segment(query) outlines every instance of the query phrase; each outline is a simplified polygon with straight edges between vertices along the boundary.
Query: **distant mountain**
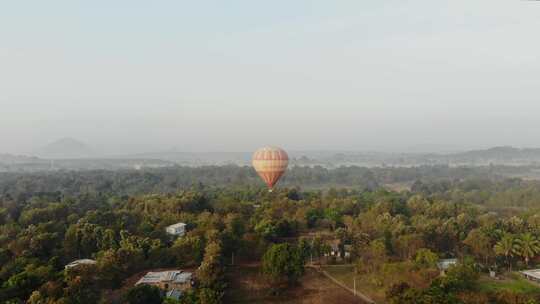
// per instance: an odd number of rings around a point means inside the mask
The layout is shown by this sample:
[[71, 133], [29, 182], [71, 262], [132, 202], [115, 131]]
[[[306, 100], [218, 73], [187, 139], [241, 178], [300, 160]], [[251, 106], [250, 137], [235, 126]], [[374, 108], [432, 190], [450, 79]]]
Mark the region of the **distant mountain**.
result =
[[450, 156], [456, 161], [475, 162], [490, 162], [496, 164], [511, 164], [522, 163], [537, 164], [540, 160], [540, 148], [526, 148], [522, 149], [508, 146], [502, 146], [500, 147], [495, 147], [484, 150], [476, 150], [459, 153]]
[[72, 138], [63, 138], [47, 145], [38, 150], [35, 154], [40, 157], [44, 158], [53, 159], [71, 159], [86, 158], [90, 158], [95, 156], [95, 151], [91, 148], [82, 142]]
[[540, 149], [536, 148], [527, 148], [523, 149], [505, 146], [503, 147], [497, 147], [481, 150], [475, 150], [452, 153], [374, 153], [356, 152], [336, 153], [330, 156], [316, 159], [330, 165], [360, 165], [371, 166], [379, 164], [391, 166], [408, 166], [431, 165], [468, 166], [503, 165], [514, 165], [518, 166], [529, 165], [540, 165]]
[[[418, 152], [408, 153], [402, 153], [346, 151], [289, 151], [290, 165], [335, 167], [353, 165], [370, 167], [377, 166], [410, 166], [433, 165], [468, 166], [483, 166], [491, 164], [498, 165], [540, 165], [540, 149], [534, 148], [521, 149], [512, 147], [495, 147], [489, 149], [447, 153], [422, 153]], [[140, 158], [151, 159], [157, 159], [174, 162], [180, 165], [196, 166], [207, 165], [224, 165], [228, 164], [251, 165], [251, 152], [204, 152], [200, 153], [188, 152], [157, 152], [151, 153], [119, 156], [115, 158], [126, 159]]]
[[[96, 155], [93, 150], [83, 143], [74, 139], [66, 138], [50, 144], [40, 150], [37, 154], [40, 158], [5, 154], [0, 154], [0, 171], [37, 171], [60, 170], [113, 170], [169, 167], [177, 165], [194, 167], [212, 165], [251, 165], [251, 152], [181, 152], [173, 151], [111, 156], [105, 157]], [[359, 151], [289, 151], [290, 166], [322, 166], [328, 168], [333, 168], [344, 166], [382, 167], [405, 167], [430, 165], [455, 166], [466, 166], [470, 167], [494, 165], [525, 166], [540, 166], [540, 148], [519, 148], [505, 146], [479, 150], [475, 150], [452, 153], [394, 153]]]

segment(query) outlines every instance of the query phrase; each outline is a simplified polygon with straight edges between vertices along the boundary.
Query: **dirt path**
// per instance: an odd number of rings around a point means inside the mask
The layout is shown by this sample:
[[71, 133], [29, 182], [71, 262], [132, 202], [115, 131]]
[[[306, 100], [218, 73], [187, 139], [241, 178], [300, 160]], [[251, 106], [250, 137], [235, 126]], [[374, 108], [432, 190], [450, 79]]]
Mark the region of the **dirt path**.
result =
[[328, 277], [312, 268], [306, 268], [306, 273], [301, 279], [299, 285], [286, 290], [281, 296], [274, 296], [269, 293], [270, 287], [260, 273], [259, 265], [237, 266], [229, 268], [227, 275], [230, 283], [224, 302], [229, 303], [259, 303], [272, 304], [276, 303], [297, 304], [354, 304], [360, 303], [362, 304], [371, 303], [362, 300], [349, 291], [334, 283]]
[[366, 303], [373, 304], [375, 304], [375, 302], [367, 296], [363, 294], [357, 290], [356, 291], [348, 287], [347, 286], [336, 279], [331, 275], [327, 272], [323, 270], [320, 267], [316, 266], [312, 266], [310, 265], [306, 267], [309, 267], [313, 269], [314, 269], [325, 276], [335, 284], [348, 291], [354, 295], [355, 296], [361, 299]]

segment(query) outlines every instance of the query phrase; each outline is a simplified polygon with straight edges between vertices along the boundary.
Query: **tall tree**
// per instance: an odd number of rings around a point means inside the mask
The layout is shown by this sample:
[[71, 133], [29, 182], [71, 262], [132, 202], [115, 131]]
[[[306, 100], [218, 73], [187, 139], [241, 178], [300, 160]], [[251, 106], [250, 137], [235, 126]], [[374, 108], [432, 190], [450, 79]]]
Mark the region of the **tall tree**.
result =
[[494, 249], [495, 253], [500, 256], [504, 256], [509, 270], [511, 271], [511, 263], [510, 259], [513, 257], [514, 253], [517, 248], [516, 240], [514, 236], [511, 234], [505, 234], [501, 239], [499, 242], [498, 241], [494, 247]]
[[284, 283], [291, 284], [295, 283], [304, 272], [304, 260], [301, 250], [287, 243], [281, 244], [273, 244], [263, 256], [262, 265], [262, 270], [264, 274], [268, 276], [274, 285], [278, 287]]
[[540, 242], [535, 236], [530, 233], [525, 233], [520, 236], [516, 241], [517, 244], [516, 249], [516, 253], [523, 258], [527, 266], [529, 265], [529, 261], [537, 255], [540, 251]]
[[163, 300], [162, 298], [160, 289], [154, 286], [142, 284], [137, 286], [133, 287], [126, 293], [125, 298], [125, 302], [129, 304], [161, 304]]
[[462, 242], [471, 248], [473, 254], [477, 257], [483, 259], [487, 267], [489, 259], [492, 254], [492, 251], [490, 239], [482, 230], [478, 229], [474, 229], [469, 232], [467, 238]]

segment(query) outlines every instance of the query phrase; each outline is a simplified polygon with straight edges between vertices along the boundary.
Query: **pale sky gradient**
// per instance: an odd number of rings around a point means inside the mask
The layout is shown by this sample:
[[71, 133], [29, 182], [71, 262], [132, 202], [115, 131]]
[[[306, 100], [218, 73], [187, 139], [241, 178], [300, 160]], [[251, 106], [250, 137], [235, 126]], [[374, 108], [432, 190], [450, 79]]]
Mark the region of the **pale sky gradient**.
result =
[[194, 1], [102, 0], [0, 1], [0, 152], [28, 153], [58, 138], [69, 137], [77, 138], [104, 153], [124, 153], [176, 149], [186, 151], [250, 151], [261, 145], [271, 144], [297, 150], [334, 149], [340, 150], [409, 149], [416, 146], [439, 146], [460, 149], [505, 145], [540, 147], [540, 1], [499, 0], [331, 1], [274, 0], [270, 1], [239, 0]]

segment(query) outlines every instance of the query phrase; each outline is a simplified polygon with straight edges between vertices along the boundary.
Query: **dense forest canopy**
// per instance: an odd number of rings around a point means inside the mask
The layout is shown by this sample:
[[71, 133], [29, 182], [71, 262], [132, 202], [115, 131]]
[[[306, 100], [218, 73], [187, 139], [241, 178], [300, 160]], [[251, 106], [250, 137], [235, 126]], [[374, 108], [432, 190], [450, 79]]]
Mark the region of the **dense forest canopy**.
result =
[[[171, 299], [163, 299], [157, 289], [129, 285], [133, 277], [147, 270], [177, 267], [195, 272], [196, 286], [181, 298], [180, 303], [211, 303], [234, 302], [229, 288], [232, 258], [260, 265], [260, 272], [267, 280], [269, 296], [277, 295], [301, 283], [308, 264], [315, 262], [329, 265], [336, 262], [336, 256], [328, 257], [334, 243], [359, 278], [366, 278], [366, 286], [379, 291], [373, 298], [394, 303], [535, 303], [540, 294], [482, 289], [485, 273], [494, 269], [500, 273], [535, 266], [540, 250], [540, 182], [503, 177], [500, 173], [507, 169], [494, 167], [470, 168], [429, 167], [405, 168], [378, 168], [344, 167], [336, 169], [293, 167], [275, 192], [269, 194], [251, 168], [234, 166], [196, 168], [180, 167], [135, 171], [101, 171], [0, 174], [0, 303], [135, 303], [141, 297], [159, 303], [178, 303]], [[444, 277], [438, 276], [437, 261], [441, 258], [458, 258], [462, 264], [450, 269]], [[183, 238], [174, 239], [165, 233], [165, 227], [178, 222], [186, 223], [188, 232]], [[93, 259], [97, 264], [64, 271], [64, 265], [81, 258]], [[386, 189], [385, 184], [409, 182], [409, 187], [399, 192]]]
[[[140, 170], [129, 170], [107, 171], [103, 170], [85, 171], [64, 171], [33, 173], [0, 173], [0, 194], [15, 196], [27, 196], [33, 193], [59, 192], [64, 195], [86, 193], [104, 193], [120, 195], [151, 193], [170, 193], [200, 185], [215, 187], [243, 187], [248, 186], [259, 187], [263, 185], [256, 173], [251, 167], [230, 165], [231, 166], [174, 167]], [[289, 169], [287, 173], [280, 182], [280, 186], [291, 187], [299, 187], [303, 189], [322, 189], [332, 187], [351, 187], [357, 189], [375, 189], [386, 184], [399, 183], [412, 183], [418, 180], [431, 181], [445, 180], [449, 181], [476, 178], [500, 179], [504, 176], [522, 169], [513, 167], [497, 166], [468, 168], [467, 167], [428, 166], [405, 168], [369, 168], [353, 166], [329, 169], [318, 166], [314, 167], [304, 167], [296, 166]]]

